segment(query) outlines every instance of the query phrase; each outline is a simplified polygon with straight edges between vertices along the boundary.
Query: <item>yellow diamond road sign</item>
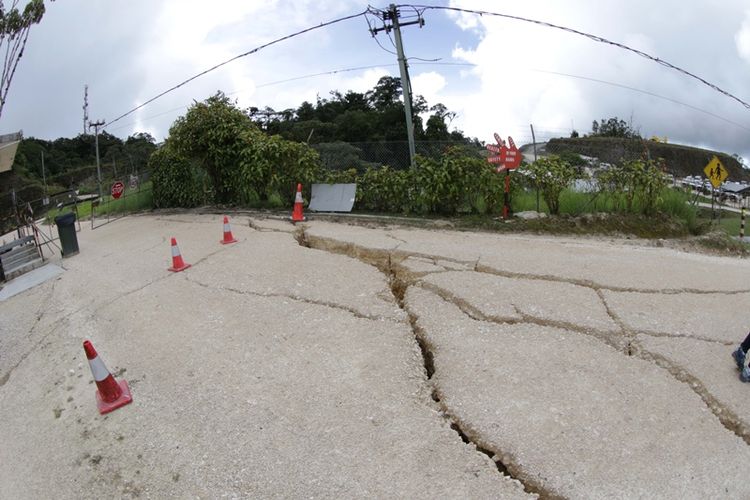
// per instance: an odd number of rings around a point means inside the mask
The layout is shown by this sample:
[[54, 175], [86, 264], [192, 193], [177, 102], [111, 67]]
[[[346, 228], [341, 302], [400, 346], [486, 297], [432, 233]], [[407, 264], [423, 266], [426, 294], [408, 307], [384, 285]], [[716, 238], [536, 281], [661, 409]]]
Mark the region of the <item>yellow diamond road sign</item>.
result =
[[714, 188], [718, 188], [728, 177], [728, 171], [716, 156], [713, 156], [712, 160], [708, 163], [704, 169], [704, 172], [709, 179]]

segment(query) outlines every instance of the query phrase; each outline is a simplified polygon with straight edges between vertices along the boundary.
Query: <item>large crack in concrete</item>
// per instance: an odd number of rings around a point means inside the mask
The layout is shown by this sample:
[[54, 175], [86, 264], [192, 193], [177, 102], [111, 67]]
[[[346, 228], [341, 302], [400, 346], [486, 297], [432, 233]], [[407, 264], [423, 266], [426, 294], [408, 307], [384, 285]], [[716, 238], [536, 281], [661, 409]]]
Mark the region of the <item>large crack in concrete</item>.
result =
[[750, 445], [750, 427], [734, 412], [721, 404], [719, 400], [711, 394], [702, 381], [674, 362], [662, 355], [649, 351], [634, 340], [632, 344], [633, 348], [633, 353], [641, 359], [654, 363], [667, 371], [678, 380], [688, 385], [703, 401], [706, 405], [722, 424], [726, 428]]
[[225, 291], [240, 295], [248, 295], [266, 298], [280, 298], [313, 305], [336, 309], [346, 312], [357, 318], [375, 321], [387, 321], [395, 323], [401, 323], [397, 320], [383, 316], [365, 314], [352, 307], [345, 306], [337, 303], [325, 301], [283, 293], [270, 292], [266, 293], [249, 290], [242, 290], [230, 287], [211, 285], [200, 281], [185, 274], [185, 280], [207, 289]]
[[[442, 402], [443, 397], [432, 379], [435, 372], [433, 348], [419, 328], [418, 319], [406, 306], [403, 299], [406, 289], [410, 286], [419, 286], [435, 293], [447, 302], [455, 305], [472, 320], [504, 324], [531, 324], [561, 328], [592, 336], [628, 356], [635, 355], [664, 369], [677, 380], [688, 385], [702, 400], [723, 426], [750, 445], [750, 430], [735, 413], [723, 406], [696, 377], [665, 358], [650, 352], [635, 343], [635, 337], [640, 334], [657, 337], [689, 338], [728, 345], [725, 342], [688, 335], [678, 335], [667, 333], [641, 332], [630, 328], [611, 310], [601, 290], [661, 294], [688, 293], [737, 295], [746, 291], [711, 291], [688, 289], [645, 290], [633, 288], [603, 286], [587, 280], [571, 280], [558, 277], [505, 272], [480, 264], [480, 258], [475, 262], [467, 262], [444, 257], [409, 252], [395, 248], [390, 250], [365, 248], [355, 244], [309, 235], [302, 226], [295, 233], [295, 237], [301, 246], [348, 256], [374, 266], [387, 276], [392, 292], [400, 307], [406, 311], [417, 343], [422, 353], [427, 380], [432, 386], [432, 397], [463, 441], [472, 443], [480, 453], [490, 456], [500, 471], [509, 475], [523, 484], [527, 492], [536, 493], [542, 498], [556, 498], [556, 496], [526, 476], [521, 468], [515, 465], [512, 457], [492, 448], [467, 426], [461, 423]], [[411, 257], [423, 258], [437, 262], [438, 260], [471, 266], [477, 272], [509, 278], [559, 282], [581, 286], [595, 290], [609, 316], [621, 330], [614, 334], [619, 340], [612, 339], [613, 332], [604, 332], [563, 322], [557, 322], [534, 317], [517, 310], [521, 318], [495, 318], [484, 314], [468, 302], [437, 286], [420, 281], [421, 277], [430, 272], [415, 273], [398, 264]]]
[[691, 294], [709, 295], [707, 294], [727, 295], [729, 296], [750, 293], [750, 289], [740, 290], [710, 290], [690, 288], [668, 288], [662, 289], [627, 287], [622, 287], [611, 285], [605, 285], [589, 280], [581, 280], [550, 275], [545, 275], [525, 273], [519, 273], [498, 269], [478, 263], [474, 269], [478, 272], [495, 275], [507, 278], [546, 281], [563, 283], [581, 286], [595, 290], [605, 290], [615, 292], [625, 292], [662, 295]]
[[433, 347], [418, 325], [418, 317], [406, 306], [404, 298], [408, 288], [414, 285], [414, 277], [393, 260], [403, 261], [409, 255], [399, 255], [394, 251], [365, 249], [355, 245], [316, 238], [309, 238], [303, 227], [295, 231], [295, 237], [301, 246], [343, 255], [359, 260], [364, 263], [374, 266], [386, 276], [391, 292], [399, 307], [407, 313], [415, 341], [421, 352], [425, 378], [431, 389], [431, 399], [438, 407], [443, 416], [450, 422], [450, 427], [464, 443], [471, 445], [480, 453], [490, 458], [498, 472], [519, 482], [527, 493], [536, 494], [541, 499], [555, 499], [559, 497], [546, 490], [543, 486], [527, 476], [521, 468], [516, 466], [511, 457], [506, 453], [499, 452], [486, 443], [457, 417], [443, 401], [443, 397], [433, 380], [436, 369], [434, 363]]

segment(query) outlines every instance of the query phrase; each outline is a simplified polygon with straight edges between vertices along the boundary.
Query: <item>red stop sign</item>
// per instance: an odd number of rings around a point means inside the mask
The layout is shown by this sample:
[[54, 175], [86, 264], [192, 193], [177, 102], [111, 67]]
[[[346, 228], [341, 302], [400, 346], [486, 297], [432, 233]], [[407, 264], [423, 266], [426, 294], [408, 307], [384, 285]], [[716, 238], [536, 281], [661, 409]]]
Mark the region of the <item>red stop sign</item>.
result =
[[111, 190], [111, 194], [114, 199], [119, 199], [124, 191], [125, 187], [123, 182], [119, 181], [117, 181], [112, 185]]

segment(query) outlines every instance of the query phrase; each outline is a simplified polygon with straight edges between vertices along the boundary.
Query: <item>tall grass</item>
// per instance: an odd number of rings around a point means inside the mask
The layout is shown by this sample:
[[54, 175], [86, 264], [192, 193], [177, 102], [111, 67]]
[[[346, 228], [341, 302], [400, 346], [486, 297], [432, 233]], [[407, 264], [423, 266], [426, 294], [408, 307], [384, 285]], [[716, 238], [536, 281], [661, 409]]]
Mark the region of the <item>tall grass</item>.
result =
[[[579, 192], [568, 189], [563, 191], [560, 198], [560, 213], [575, 216], [587, 213], [594, 213], [598, 212], [611, 213], [626, 212], [624, 201], [615, 195], [607, 193], [587, 193]], [[657, 212], [665, 213], [685, 222], [691, 232], [697, 229], [698, 212], [696, 207], [690, 203], [690, 197], [681, 191], [666, 187], [660, 195], [656, 208]], [[512, 207], [515, 212], [537, 210], [536, 190], [519, 190], [513, 193]], [[629, 212], [636, 214], [644, 214], [644, 204], [641, 199], [635, 197]], [[540, 196], [539, 211], [548, 213], [548, 207]]]
[[139, 211], [153, 208], [153, 192], [149, 185], [135, 193], [131, 193], [119, 199], [113, 199], [110, 195], [105, 196], [100, 204], [94, 209], [97, 216], [109, 214], [116, 214]]

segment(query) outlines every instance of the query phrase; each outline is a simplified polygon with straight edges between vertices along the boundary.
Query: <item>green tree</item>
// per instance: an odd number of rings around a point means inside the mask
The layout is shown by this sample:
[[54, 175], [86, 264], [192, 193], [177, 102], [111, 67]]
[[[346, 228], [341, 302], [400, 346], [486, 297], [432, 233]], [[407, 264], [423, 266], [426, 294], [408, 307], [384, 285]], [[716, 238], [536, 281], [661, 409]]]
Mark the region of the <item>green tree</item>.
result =
[[237, 167], [241, 152], [247, 139], [245, 133], [257, 130], [247, 115], [238, 108], [223, 93], [219, 92], [204, 102], [195, 102], [185, 116], [179, 117], [170, 128], [170, 142], [176, 154], [182, 157], [195, 160], [207, 173], [211, 179], [217, 203], [229, 203], [234, 197], [236, 187], [229, 182], [229, 171]]
[[530, 164], [525, 164], [520, 167], [519, 171], [523, 172], [530, 178], [533, 183], [540, 191], [552, 215], [559, 214], [559, 203], [560, 195], [578, 176], [576, 169], [558, 156], [554, 155], [540, 158], [536, 161]]
[[[640, 211], [648, 215], [655, 210], [661, 194], [667, 183], [664, 173], [663, 159], [658, 161], [650, 160], [623, 160], [618, 164], [599, 171], [597, 177], [600, 192], [610, 195], [614, 201], [614, 209], [619, 210], [623, 209], [629, 212], [633, 212], [636, 206], [640, 206]], [[636, 200], [640, 201], [640, 205], [636, 205]]]
[[44, 0], [30, 0], [21, 12], [17, 6], [18, 0], [13, 0], [10, 8], [6, 9], [4, 3], [0, 0], [0, 52], [4, 53], [4, 62], [0, 79], [0, 117], [5, 104], [12, 80], [19, 62], [22, 57], [29, 34], [31, 26], [40, 22], [45, 12]]
[[[152, 155], [150, 164], [154, 170], [154, 200], [160, 206], [190, 206], [200, 199], [225, 204], [267, 204], [277, 206], [284, 202], [292, 203], [295, 183], [301, 182], [306, 186], [321, 177], [319, 157], [317, 153], [305, 144], [285, 140], [277, 135], [271, 137], [261, 132], [252, 119], [220, 92], [203, 102], [194, 103], [185, 116], [178, 118], [170, 129], [170, 135], [161, 149]], [[174, 194], [180, 189], [199, 190], [203, 194], [181, 197]]]
[[639, 138], [640, 134], [635, 130], [625, 121], [617, 117], [613, 117], [608, 119], [602, 119], [601, 123], [595, 120], [592, 122], [592, 131], [589, 135], [593, 137], [609, 137], [632, 138]]

